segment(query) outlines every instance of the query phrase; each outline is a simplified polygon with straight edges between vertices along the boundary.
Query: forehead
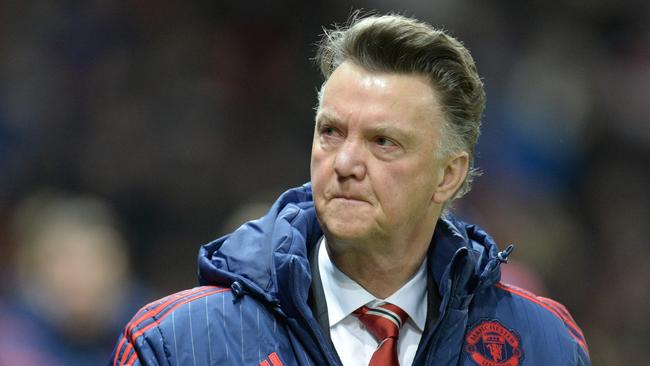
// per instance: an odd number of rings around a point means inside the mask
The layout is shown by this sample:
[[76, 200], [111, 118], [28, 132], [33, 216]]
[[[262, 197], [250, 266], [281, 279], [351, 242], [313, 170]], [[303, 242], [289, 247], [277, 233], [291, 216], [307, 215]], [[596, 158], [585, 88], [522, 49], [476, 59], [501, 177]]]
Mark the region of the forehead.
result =
[[404, 125], [413, 124], [418, 125], [426, 122], [434, 127], [438, 126], [438, 121], [442, 116], [438, 95], [426, 77], [418, 74], [409, 74], [378, 72], [369, 71], [351, 62], [344, 62], [332, 74], [321, 91], [317, 120], [323, 119], [345, 121], [360, 119], [388, 125]]

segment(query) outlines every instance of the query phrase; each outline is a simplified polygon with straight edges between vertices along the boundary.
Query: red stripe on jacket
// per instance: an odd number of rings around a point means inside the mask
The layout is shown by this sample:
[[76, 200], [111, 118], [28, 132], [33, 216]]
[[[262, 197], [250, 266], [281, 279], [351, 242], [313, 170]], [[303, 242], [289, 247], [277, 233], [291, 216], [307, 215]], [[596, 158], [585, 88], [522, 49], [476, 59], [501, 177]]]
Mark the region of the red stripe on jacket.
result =
[[[167, 306], [177, 300], [185, 296], [205, 290], [205, 287], [200, 287], [183, 291], [165, 297], [159, 300], [154, 301], [141, 308], [126, 326], [124, 331], [123, 336], [116, 349], [113, 365], [117, 366], [118, 359], [118, 355], [125, 345], [128, 335], [134, 327], [138, 325], [143, 321], [151, 317], [156, 315]], [[124, 363], [126, 356], [124, 353], [119, 363]], [[156, 309], [148, 309], [155, 304], [157, 305]], [[143, 317], [143, 314], [150, 314], [148, 316]], [[150, 313], [146, 312], [150, 311]]]
[[[146, 331], [159, 324], [168, 315], [177, 308], [191, 301], [221, 292], [230, 291], [230, 289], [216, 286], [202, 286], [189, 290], [183, 291], [179, 293], [168, 296], [159, 301], [155, 301], [150, 304], [161, 303], [154, 310], [148, 311], [139, 317], [136, 316], [143, 311], [138, 312], [132, 321], [127, 324], [123, 337], [117, 348], [113, 365], [118, 366], [117, 359], [121, 349], [124, 347], [124, 349], [118, 365], [124, 364], [127, 357], [131, 350], [136, 339]], [[133, 333], [133, 329], [138, 326], [144, 321], [157, 315], [173, 303], [182, 299], [186, 298], [165, 311], [163, 315], [142, 329]], [[134, 353], [128, 360], [126, 364], [130, 364], [135, 361], [136, 353]], [[128, 337], [129, 343], [124, 345]], [[162, 303], [164, 299], [170, 299]]]
[[[540, 297], [528, 291], [509, 284], [498, 283], [494, 286], [510, 293], [513, 293], [541, 306], [550, 311], [554, 315], [560, 319], [569, 326], [569, 333], [581, 346], [588, 354], [589, 350], [585, 341], [582, 331], [569, 314], [564, 306], [550, 299]], [[555, 307], [561, 306], [562, 311]]]

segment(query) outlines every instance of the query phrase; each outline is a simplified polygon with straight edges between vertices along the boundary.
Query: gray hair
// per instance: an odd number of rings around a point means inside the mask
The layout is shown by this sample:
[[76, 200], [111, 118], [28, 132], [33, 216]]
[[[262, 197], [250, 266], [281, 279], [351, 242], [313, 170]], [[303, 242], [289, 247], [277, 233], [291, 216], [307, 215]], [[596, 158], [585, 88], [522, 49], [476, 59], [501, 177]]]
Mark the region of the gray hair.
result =
[[354, 13], [347, 25], [342, 27], [336, 26], [331, 30], [326, 30], [319, 44], [315, 59], [326, 81], [337, 67], [346, 61], [350, 61], [370, 71], [424, 75], [431, 82], [432, 87], [439, 93], [445, 119], [441, 129], [442, 138], [437, 147], [439, 156], [444, 158], [461, 151], [466, 151], [469, 155], [469, 166], [465, 180], [450, 202], [462, 196], [469, 191], [474, 177], [480, 174], [474, 167], [474, 149], [480, 133], [481, 120], [485, 105], [485, 92], [473, 59], [468, 50], [457, 40], [444, 32], [418, 20], [395, 14], [361, 17]]

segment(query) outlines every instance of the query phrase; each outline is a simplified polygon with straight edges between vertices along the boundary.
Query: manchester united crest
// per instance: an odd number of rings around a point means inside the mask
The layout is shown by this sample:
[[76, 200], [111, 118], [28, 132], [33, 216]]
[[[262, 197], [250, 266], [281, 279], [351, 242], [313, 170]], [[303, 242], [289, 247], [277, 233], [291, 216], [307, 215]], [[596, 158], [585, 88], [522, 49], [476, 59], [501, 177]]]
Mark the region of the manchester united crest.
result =
[[519, 336], [513, 331], [506, 328], [497, 320], [484, 320], [471, 328], [465, 339], [466, 343], [465, 350], [476, 364], [480, 366], [515, 366], [519, 365], [523, 355], [521, 348]]

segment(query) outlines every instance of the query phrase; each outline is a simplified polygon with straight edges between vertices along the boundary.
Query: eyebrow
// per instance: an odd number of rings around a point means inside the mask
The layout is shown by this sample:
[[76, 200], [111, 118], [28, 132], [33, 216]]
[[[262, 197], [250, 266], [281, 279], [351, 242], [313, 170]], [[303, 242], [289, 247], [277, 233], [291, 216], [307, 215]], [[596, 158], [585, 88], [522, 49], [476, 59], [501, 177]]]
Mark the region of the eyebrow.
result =
[[[379, 135], [388, 135], [396, 138], [403, 143], [410, 144], [413, 140], [412, 133], [396, 127], [389, 122], [380, 122], [368, 129], [372, 134]], [[322, 124], [327, 123], [336, 126], [343, 124], [336, 114], [328, 111], [318, 110], [316, 117], [316, 127], [320, 127]]]
[[409, 145], [413, 140], [413, 133], [408, 133], [410, 132], [399, 128], [395, 127], [389, 123], [381, 123], [369, 129], [374, 133], [372, 134], [385, 135], [397, 138], [401, 143]]
[[319, 109], [317, 112], [315, 119], [316, 124], [319, 125], [324, 121], [335, 122], [339, 122], [340, 120], [336, 115], [330, 112]]

